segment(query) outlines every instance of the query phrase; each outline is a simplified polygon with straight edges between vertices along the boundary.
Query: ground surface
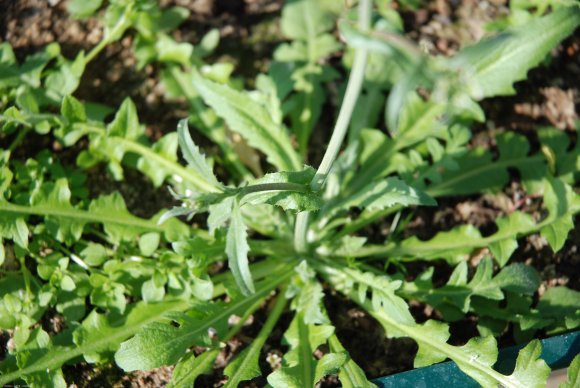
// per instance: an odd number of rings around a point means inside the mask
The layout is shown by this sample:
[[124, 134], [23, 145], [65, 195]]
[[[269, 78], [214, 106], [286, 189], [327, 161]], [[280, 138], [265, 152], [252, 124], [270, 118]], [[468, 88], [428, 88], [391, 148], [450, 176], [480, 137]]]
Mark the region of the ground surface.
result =
[[[518, 96], [492, 99], [482, 102], [489, 122], [474, 129], [473, 144], [493, 147], [495, 130], [510, 129], [534, 139], [534, 129], [545, 124], [571, 131], [580, 109], [580, 54], [580, 35], [578, 31], [556, 50], [549, 65], [532, 71], [527, 81], [517, 84]], [[192, 11], [192, 16], [175, 34], [181, 39], [194, 42], [206, 31], [213, 27], [220, 28], [222, 43], [215, 57], [227, 57], [236, 62], [239, 74], [252, 75], [262, 68], [280, 38], [275, 26], [283, 1], [251, 0], [233, 2], [225, 0], [175, 0], [161, 3], [185, 6]], [[185, 104], [164, 101], [155, 66], [148, 66], [143, 73], [134, 71], [135, 59], [130, 51], [131, 37], [111, 45], [88, 67], [76, 97], [116, 106], [128, 95], [136, 102], [141, 121], [146, 124], [148, 133], [153, 139], [174, 130], [177, 120], [185, 115]], [[81, 49], [88, 50], [102, 38], [97, 21], [69, 21], [64, 2], [57, 0], [0, 0], [0, 41], [9, 41], [20, 59], [53, 41], [60, 42], [65, 54], [71, 57]], [[435, 54], [450, 55], [460, 47], [483, 36], [485, 22], [507, 12], [506, 1], [434, 0], [424, 1], [421, 10], [404, 12], [407, 35]], [[416, 345], [410, 339], [385, 340], [382, 329], [365, 313], [339, 296], [331, 296], [326, 306], [337, 327], [338, 334], [353, 357], [371, 378], [411, 369]], [[537, 212], [537, 201], [526, 197], [515, 176], [502, 194], [444, 199], [438, 208], [424, 208], [416, 212], [404, 233], [425, 238], [462, 223], [471, 223], [485, 230], [493, 227], [493, 220], [518, 206], [531, 213]], [[522, 239], [512, 260], [530, 264], [540, 270], [544, 288], [561, 284], [580, 291], [580, 228], [576, 227], [559, 253], [554, 255], [544, 240], [535, 235]], [[91, 175], [91, 191], [102, 193], [120, 189], [132, 213], [142, 216], [149, 216], [171, 205], [171, 199], [164, 190], [156, 190], [138, 173], [127, 172], [127, 178], [121, 185], [108, 179], [104, 171], [96, 169]], [[115, 386], [158, 387], [171, 378], [171, 368], [161, 368], [150, 372], [125, 375], [116, 366], [106, 365], [96, 368], [89, 364], [64, 367], [67, 380], [79, 387]], [[199, 386], [219, 386], [222, 379], [222, 368], [240, 346], [250, 341], [267, 317], [261, 312], [253, 316], [253, 322], [228, 344], [216, 364], [215, 373], [200, 380]], [[460, 343], [475, 333], [475, 321], [464, 320], [452, 326], [453, 342]], [[286, 327], [277, 327], [265, 348], [271, 363], [283, 353], [279, 340]], [[31, 136], [25, 141], [22, 157], [33, 155], [41, 149], [55, 146], [39, 136]], [[438, 313], [417, 304], [412, 311], [421, 320]], [[507, 333], [501, 340], [504, 346], [512, 343], [511, 333]], [[317, 142], [323, 143], [328, 134], [320, 130]], [[263, 386], [266, 380], [259, 379], [247, 386]], [[329, 379], [322, 386], [336, 386], [337, 380]], [[368, 231], [379, 236], [385, 227]], [[262, 367], [266, 372], [271, 366], [263, 358]], [[63, 152], [60, 157], [64, 160], [71, 157]], [[441, 277], [448, 271], [442, 266]], [[419, 269], [409, 268], [410, 275]]]

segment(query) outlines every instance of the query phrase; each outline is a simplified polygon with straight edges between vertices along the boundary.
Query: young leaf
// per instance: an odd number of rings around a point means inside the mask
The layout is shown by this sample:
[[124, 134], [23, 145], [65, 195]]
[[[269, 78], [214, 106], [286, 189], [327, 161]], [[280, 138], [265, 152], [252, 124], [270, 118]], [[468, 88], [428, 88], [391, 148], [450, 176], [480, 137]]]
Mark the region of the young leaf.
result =
[[[473, 72], [471, 80], [471, 94], [477, 99], [499, 95], [508, 95], [516, 93], [511, 84], [525, 78], [528, 70], [540, 63], [549, 52], [563, 39], [574, 31], [580, 24], [580, 8], [574, 6], [559, 8], [546, 16], [533, 19], [528, 23], [485, 40], [463, 50], [453, 58], [451, 62]], [[546, 33], [538, 34], [538, 30]]]
[[436, 201], [424, 193], [408, 185], [403, 181], [397, 178], [388, 178], [378, 182], [373, 182], [363, 187], [356, 193], [345, 200], [346, 204], [341, 207], [353, 207], [368, 208], [369, 210], [378, 209], [382, 209], [396, 205], [410, 206], [413, 205], [425, 205], [432, 206], [436, 205]]
[[301, 165], [298, 155], [291, 145], [292, 144], [284, 128], [274, 123], [272, 119], [264, 108], [246, 95], [227, 86], [218, 84], [208, 80], [196, 73], [193, 77], [193, 84], [205, 101], [209, 105], [215, 110], [217, 114], [225, 120], [233, 131], [237, 132], [245, 138], [250, 144], [266, 154], [270, 162], [280, 170], [285, 171], [292, 171], [299, 170]]
[[249, 193], [244, 196], [243, 202], [255, 205], [265, 203], [281, 207], [285, 210], [304, 211], [314, 211], [320, 208], [322, 200], [319, 194], [312, 192], [309, 186], [315, 174], [315, 170], [311, 167], [307, 167], [305, 170], [297, 172], [280, 172], [267, 174], [263, 177], [253, 182], [246, 190], [263, 186], [265, 188], [272, 184], [277, 184], [283, 189], [286, 185], [288, 190], [267, 190]]
[[107, 127], [107, 136], [115, 136], [132, 140], [135, 140], [144, 134], [143, 129], [139, 122], [135, 105], [130, 98], [126, 98], [115, 115], [114, 119]]
[[256, 292], [249, 296], [236, 298], [229, 303], [198, 303], [187, 313], [173, 314], [167, 317], [178, 325], [172, 325], [169, 321], [152, 323], [139, 332], [131, 339], [122, 343], [115, 355], [115, 362], [126, 371], [145, 370], [173, 364], [186, 354], [186, 350], [192, 345], [209, 346], [213, 343], [207, 331], [211, 328], [217, 332], [218, 337], [224, 335], [228, 327], [228, 320], [232, 314], [241, 315], [251, 306], [268, 295], [279, 283], [287, 279], [289, 275], [285, 275], [259, 283]]
[[185, 388], [194, 386], [196, 380], [200, 375], [209, 373], [212, 371], [212, 367], [221, 350], [218, 349], [215, 349], [206, 351], [196, 357], [191, 353], [187, 354], [184, 358], [177, 363], [173, 371], [172, 378], [167, 387], [170, 388]]
[[544, 203], [549, 212], [550, 216], [555, 221], [543, 227], [540, 232], [546, 239], [555, 252], [559, 251], [563, 246], [567, 238], [570, 231], [574, 228], [573, 215], [570, 209], [574, 207], [573, 202], [578, 200], [580, 196], [574, 193], [570, 187], [566, 185], [561, 181], [556, 179], [547, 179], [545, 184]]
[[178, 133], [178, 139], [180, 148], [185, 159], [193, 170], [209, 183], [216, 186], [220, 186], [210, 166], [203, 155], [193, 141], [189, 132], [187, 118], [179, 121], [177, 129]]
[[567, 371], [567, 380], [559, 385], [559, 388], [574, 388], [580, 386], [580, 355], [577, 355], [572, 361]]
[[226, 246], [225, 251], [228, 258], [229, 267], [233, 274], [236, 282], [242, 293], [247, 296], [255, 292], [251, 274], [249, 268], [248, 258], [249, 246], [246, 239], [246, 229], [240, 209], [239, 204], [235, 201], [232, 210], [230, 223], [226, 237]]
[[311, 354], [332, 335], [334, 331], [334, 327], [327, 325], [308, 325], [304, 322], [303, 315], [298, 312], [294, 318], [285, 334], [284, 338], [290, 346], [290, 349], [284, 357], [284, 362], [282, 368], [270, 374], [267, 379], [270, 384], [275, 388], [284, 387], [297, 388], [315, 386], [320, 379], [326, 375], [336, 373], [342, 365], [346, 362], [347, 358], [346, 353], [331, 353], [327, 354], [318, 361]]
[[[69, 210], [74, 209], [70, 202], [71, 196], [71, 192], [66, 178], [62, 178], [53, 183], [51, 182], [43, 184], [39, 191], [36, 192], [32, 198], [32, 205], [61, 211], [65, 213]], [[45, 222], [48, 232], [58, 240], [70, 245], [79, 240], [82, 234], [85, 222], [68, 217], [46, 216]]]
[[533, 388], [538, 388], [545, 387], [548, 378], [550, 374], [550, 369], [546, 362], [540, 358], [542, 347], [540, 340], [533, 340], [519, 352], [513, 374], [509, 376], [509, 379], [516, 381], [526, 387]]
[[[368, 381], [364, 372], [350, 357], [340, 368], [339, 374], [338, 376], [343, 388], [374, 388], [377, 386], [369, 381]], [[334, 333], [328, 341], [330, 349], [334, 353], [345, 353], [346, 351]]]
[[[30, 376], [41, 375], [45, 376], [58, 370], [65, 362], [86, 354], [95, 354], [116, 346], [122, 341], [133, 335], [145, 325], [158, 320], [170, 311], [183, 310], [191, 306], [183, 301], [167, 301], [161, 304], [144, 304], [140, 303], [132, 306], [126, 315], [111, 318], [107, 324], [98, 326], [106, 330], [99, 329], [102, 335], [96, 335], [85, 333], [89, 336], [81, 335], [76, 336], [79, 342], [76, 346], [70, 342], [70, 337], [63, 334], [55, 338], [55, 342], [62, 343], [67, 345], [52, 346], [41, 358], [35, 359], [33, 363], [27, 363], [23, 365], [2, 367], [3, 374], [0, 375], [0, 385], [4, 385], [10, 382]], [[52, 386], [52, 384], [42, 384], [39, 386]]]
[[209, 233], [213, 236], [215, 234], [215, 230], [223, 226], [230, 218], [234, 204], [235, 198], [233, 197], [227, 197], [222, 201], [215, 204], [210, 205], [208, 209], [209, 211], [209, 215], [207, 221]]
[[242, 351], [235, 359], [225, 367], [224, 374], [229, 377], [228, 381], [224, 387], [238, 387], [241, 382], [248, 380], [261, 375], [261, 371], [259, 365], [259, 355], [261, 350], [283, 311], [286, 305], [286, 298], [284, 294], [280, 293], [272, 311], [270, 311], [266, 322], [258, 335], [247, 348]]
[[[135, 218], [127, 209], [122, 196], [119, 193], [115, 192], [106, 196], [102, 196], [90, 203], [89, 212], [93, 215], [97, 216], [101, 215], [107, 217], [111, 217], [113, 216], [118, 219], [125, 219], [129, 221]], [[117, 244], [124, 240], [130, 240], [146, 230], [136, 226], [128, 229], [126, 225], [121, 224], [105, 223], [103, 226], [106, 233], [113, 243]]]
[[[50, 353], [53, 348], [50, 336], [46, 332], [41, 329], [35, 329], [30, 335], [25, 345], [16, 351], [16, 358], [18, 367], [22, 369], [34, 364], [46, 357]], [[49, 370], [49, 369], [26, 375], [24, 379], [28, 385], [41, 387], [48, 386], [58, 388], [63, 388], [67, 387], [62, 371], [59, 367]]]

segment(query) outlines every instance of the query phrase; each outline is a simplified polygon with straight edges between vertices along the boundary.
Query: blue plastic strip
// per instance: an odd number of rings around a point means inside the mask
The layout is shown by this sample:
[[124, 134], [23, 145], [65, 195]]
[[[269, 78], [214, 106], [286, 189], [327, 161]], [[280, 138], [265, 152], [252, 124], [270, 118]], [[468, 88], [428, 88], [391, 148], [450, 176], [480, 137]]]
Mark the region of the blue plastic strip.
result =
[[[382, 388], [449, 388], [450, 384], [464, 388], [476, 388], [481, 386], [460, 370], [453, 361], [446, 362], [376, 379], [372, 382]], [[574, 332], [542, 340], [542, 351], [541, 356], [552, 369], [560, 369], [568, 366], [576, 355], [580, 354], [580, 332]], [[518, 353], [525, 345], [519, 345], [500, 350], [497, 362], [493, 368], [504, 374], [512, 374]]]

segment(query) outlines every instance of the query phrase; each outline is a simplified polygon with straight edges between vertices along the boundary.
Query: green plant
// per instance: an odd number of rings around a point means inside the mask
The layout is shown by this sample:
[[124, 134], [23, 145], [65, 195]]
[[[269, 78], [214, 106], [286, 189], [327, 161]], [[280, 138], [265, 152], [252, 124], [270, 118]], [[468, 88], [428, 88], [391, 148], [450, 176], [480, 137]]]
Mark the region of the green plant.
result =
[[[452, 58], [429, 57], [401, 36], [398, 15], [382, 0], [375, 15], [370, 0], [360, 0], [357, 11], [338, 9], [336, 1], [289, 1], [282, 14], [282, 31], [291, 41], [279, 47], [267, 73], [257, 76], [254, 91], [243, 91], [231, 76], [231, 64], [204, 65], [203, 59], [218, 45], [215, 31], [205, 36], [199, 46], [174, 41], [169, 32], [189, 15], [183, 8], [160, 10], [155, 1], [110, 1], [104, 11], [105, 39], [86, 56], [82, 53], [72, 62], [61, 56], [56, 44], [18, 64], [9, 44], [0, 44], [1, 139], [14, 139], [0, 155], [0, 291], [0, 328], [12, 331], [13, 346], [0, 366], [0, 384], [22, 379], [31, 386], [66, 386], [60, 366], [83, 359], [90, 364], [114, 360], [125, 372], [175, 364], [171, 386], [187, 386], [212, 368], [222, 344], [237, 335], [251, 315], [273, 298], [267, 319], [253, 342], [236, 355], [224, 371], [230, 387], [261, 375], [259, 353], [288, 305], [293, 318], [283, 337], [288, 349], [279, 368], [266, 377], [271, 386], [312, 387], [328, 374], [337, 374], [343, 386], [372, 386], [340, 341], [324, 304], [325, 292], [340, 292], [374, 317], [390, 337], [411, 337], [417, 344], [416, 368], [450, 359], [482, 386], [541, 387], [549, 372], [536, 339], [522, 350], [512, 375], [503, 375], [492, 368], [497, 356], [496, 338], [511, 323], [519, 340], [531, 340], [539, 329], [551, 332], [578, 328], [579, 293], [564, 287], [551, 288], [533, 303], [541, 279], [533, 267], [509, 262], [520, 237], [539, 232], [555, 251], [562, 249], [580, 206], [580, 196], [571, 188], [578, 180], [580, 143], [571, 148], [569, 135], [551, 128], [538, 130], [539, 151], [533, 151], [526, 137], [508, 131], [497, 135], [497, 158], [490, 149], [468, 147], [472, 123], [486, 119], [477, 101], [489, 96], [514, 94], [513, 83], [525, 78], [528, 70], [542, 61], [551, 49], [580, 25], [580, 8], [567, 5], [464, 49]], [[134, 49], [140, 66], [158, 62], [169, 97], [184, 96], [190, 105], [190, 124], [219, 146], [223, 155], [207, 158], [193, 141], [186, 120], [152, 145], [146, 137], [133, 102], [127, 98], [107, 124], [107, 110], [72, 97], [87, 63], [128, 29], [135, 29]], [[413, 206], [436, 206], [438, 198], [498, 191], [509, 181], [508, 169], [516, 169], [527, 192], [542, 198], [541, 220], [518, 210], [496, 220], [497, 231], [484, 237], [475, 226], [461, 225], [425, 241], [397, 234], [401, 215], [412, 214]], [[85, 186], [87, 170], [103, 162], [114, 178], [122, 181], [125, 168], [135, 168], [147, 176], [156, 188], [167, 182], [180, 205], [146, 220], [132, 215], [117, 192], [90, 199]], [[350, 74], [328, 146], [317, 169], [305, 164], [313, 128], [320, 128], [327, 82], [339, 80], [339, 73], [324, 59], [342, 49], [332, 32], [335, 16], [342, 12], [339, 30], [347, 45], [344, 63]], [[75, 167], [62, 164], [47, 150], [25, 161], [12, 158], [29, 130], [52, 137], [78, 153]], [[449, 324], [468, 315], [477, 314], [479, 335], [460, 347], [449, 344]], [[262, 175], [241, 159], [231, 135], [235, 133], [265, 156], [269, 172]], [[417, 322], [408, 308], [410, 299], [438, 308], [444, 319]], [[392, 215], [392, 229], [384, 241], [368, 241], [364, 228]], [[62, 315], [68, 328], [51, 337], [38, 323], [42, 316], [56, 312]], [[85, 18], [103, 7], [102, 1], [69, 3], [72, 14]], [[444, 285], [435, 287], [433, 261], [441, 259], [454, 269]], [[188, 226], [174, 216], [189, 218], [207, 212], [207, 228]], [[414, 278], [407, 276], [404, 264], [410, 261], [423, 261], [426, 270]], [[476, 266], [467, 265], [471, 254], [480, 247], [489, 251]], [[215, 274], [211, 266], [227, 258], [228, 271]], [[579, 365], [575, 360], [568, 375], [572, 385]], [[219, 163], [226, 172], [220, 179], [213, 172]], [[321, 358], [313, 355], [324, 344], [328, 350]], [[178, 145], [187, 167], [178, 162]], [[190, 351], [193, 346], [205, 349], [199, 354]], [[380, 130], [382, 112], [387, 131]]]

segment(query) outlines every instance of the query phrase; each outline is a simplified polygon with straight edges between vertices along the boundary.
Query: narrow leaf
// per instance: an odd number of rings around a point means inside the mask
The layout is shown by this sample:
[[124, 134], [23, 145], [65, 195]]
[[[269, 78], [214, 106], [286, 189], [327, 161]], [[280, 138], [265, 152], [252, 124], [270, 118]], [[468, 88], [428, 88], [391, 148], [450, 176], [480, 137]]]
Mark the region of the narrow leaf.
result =
[[196, 73], [193, 78], [194, 85], [207, 104], [211, 106], [219, 116], [223, 118], [233, 131], [237, 132], [245, 138], [249, 144], [255, 147], [267, 155], [269, 161], [281, 171], [292, 171], [300, 169], [301, 164], [299, 160], [298, 155], [291, 145], [292, 143], [285, 129], [275, 123], [269, 115], [265, 108], [247, 96], [225, 85], [218, 84], [208, 80]]
[[247, 240], [246, 229], [238, 203], [235, 201], [232, 211], [230, 225], [226, 237], [226, 246], [225, 251], [228, 258], [229, 267], [233, 274], [236, 282], [241, 291], [245, 296], [254, 293], [254, 286], [249, 268], [248, 257], [249, 247]]
[[193, 141], [189, 132], [187, 118], [179, 121], [177, 129], [178, 133], [178, 140], [180, 148], [185, 159], [192, 168], [204, 179], [209, 183], [219, 187], [217, 179], [214, 175], [211, 167], [203, 155]]

